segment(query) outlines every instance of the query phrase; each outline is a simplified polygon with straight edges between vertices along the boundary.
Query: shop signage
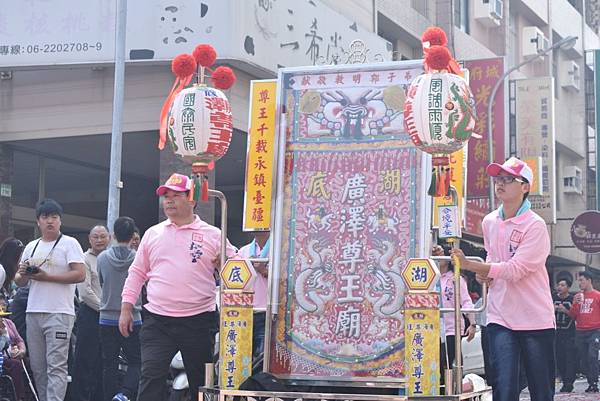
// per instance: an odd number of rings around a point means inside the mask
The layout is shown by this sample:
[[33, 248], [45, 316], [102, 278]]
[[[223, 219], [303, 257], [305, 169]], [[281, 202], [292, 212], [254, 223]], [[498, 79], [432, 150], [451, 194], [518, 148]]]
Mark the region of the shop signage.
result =
[[571, 228], [571, 238], [575, 246], [583, 252], [590, 254], [595, 254], [600, 253], [600, 212], [596, 211], [586, 211], [577, 216], [573, 222]]
[[[556, 224], [556, 183], [554, 108], [554, 82], [552, 77], [542, 77], [540, 78], [516, 80], [516, 125], [517, 157], [526, 160], [541, 157], [541, 174], [542, 180], [536, 191], [540, 194], [530, 193], [529, 199], [533, 210], [542, 217], [547, 224]], [[535, 172], [539, 178], [539, 167]]]
[[[392, 47], [389, 42], [340, 14], [320, 1], [272, 0], [157, 0], [150, 3], [146, 0], [128, 0], [127, 11], [126, 62], [171, 61], [178, 53], [191, 52], [197, 43], [212, 43], [221, 59], [241, 62], [265, 70], [276, 71], [280, 63], [290, 66], [325, 64], [342, 64], [357, 51], [366, 50], [369, 60], [390, 60]], [[19, 7], [3, 7], [0, 13], [0, 67], [36, 66], [110, 63], [114, 61], [115, 43], [116, 1], [102, 0], [84, 2], [77, 0], [33, 0], [19, 3]], [[352, 48], [352, 41], [359, 38], [364, 42], [365, 49]]]

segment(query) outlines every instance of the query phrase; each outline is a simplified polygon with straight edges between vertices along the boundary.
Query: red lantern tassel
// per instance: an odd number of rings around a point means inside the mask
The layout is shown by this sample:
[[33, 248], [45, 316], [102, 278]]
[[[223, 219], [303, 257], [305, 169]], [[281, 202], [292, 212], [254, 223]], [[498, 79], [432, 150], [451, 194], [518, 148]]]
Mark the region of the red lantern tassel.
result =
[[203, 202], [207, 202], [208, 200], [208, 195], [209, 187], [208, 180], [208, 176], [204, 176], [203, 183], [202, 181], [201, 199]]
[[449, 196], [450, 192], [451, 180], [451, 168], [449, 167], [448, 166], [445, 170], [445, 186], [444, 190], [445, 196]]
[[444, 190], [446, 185], [445, 180], [445, 176], [443, 167], [438, 166], [438, 171], [437, 169], [438, 175], [438, 184], [436, 190], [436, 196], [439, 197], [445, 196], [445, 194]]
[[191, 187], [188, 193], [188, 201], [194, 201], [195, 185], [194, 179], [194, 175], [193, 175], [189, 178], [191, 178]]
[[163, 149], [166, 143], [167, 135], [167, 119], [169, 110], [174, 99], [191, 81], [193, 77], [193, 74], [181, 79], [177, 77], [170, 92], [161, 109], [160, 118], [160, 134], [158, 147], [160, 151]]

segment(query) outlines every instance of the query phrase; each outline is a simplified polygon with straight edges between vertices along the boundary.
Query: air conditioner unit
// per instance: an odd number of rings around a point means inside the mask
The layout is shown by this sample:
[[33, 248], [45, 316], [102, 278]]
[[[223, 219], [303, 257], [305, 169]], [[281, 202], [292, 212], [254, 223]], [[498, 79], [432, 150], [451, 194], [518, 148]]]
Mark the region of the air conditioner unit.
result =
[[568, 193], [583, 194], [582, 179], [582, 174], [581, 169], [576, 166], [565, 166], [563, 172], [563, 192]]
[[566, 89], [575, 91], [579, 91], [581, 78], [580, 72], [580, 68], [577, 62], [572, 60], [566, 60], [561, 63], [560, 68], [560, 83], [562, 87]]
[[473, 15], [475, 20], [479, 21], [481, 24], [487, 27], [495, 27], [499, 26], [503, 17], [503, 0], [475, 0], [474, 3]]
[[522, 56], [526, 58], [529, 57], [536, 56], [544, 50], [549, 48], [549, 43], [548, 39], [544, 36], [543, 32], [536, 26], [527, 26], [523, 27], [522, 34]]

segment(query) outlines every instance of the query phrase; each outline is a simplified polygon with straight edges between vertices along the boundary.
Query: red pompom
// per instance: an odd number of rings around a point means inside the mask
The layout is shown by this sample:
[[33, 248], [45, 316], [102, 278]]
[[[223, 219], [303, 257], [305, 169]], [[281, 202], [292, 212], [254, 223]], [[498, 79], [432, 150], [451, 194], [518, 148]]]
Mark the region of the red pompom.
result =
[[217, 54], [215, 50], [211, 45], [205, 44], [200, 44], [194, 49], [193, 54], [194, 58], [198, 64], [205, 67], [209, 67], [214, 64], [217, 57]]
[[173, 59], [171, 68], [173, 73], [178, 77], [182, 79], [191, 75], [196, 71], [197, 67], [196, 61], [192, 55], [186, 54], [180, 54]]
[[232, 87], [236, 81], [236, 77], [232, 69], [224, 66], [220, 66], [215, 69], [210, 78], [215, 88], [222, 89], [228, 89]]
[[437, 70], [441, 70], [448, 69], [449, 62], [452, 58], [450, 52], [446, 47], [442, 46], [437, 46], [435, 45], [430, 47], [425, 57], [425, 62], [430, 69]]
[[443, 29], [433, 26], [426, 29], [421, 38], [422, 43], [429, 42], [430, 46], [435, 45], [442, 46], [446, 46], [448, 42], [447, 36]]

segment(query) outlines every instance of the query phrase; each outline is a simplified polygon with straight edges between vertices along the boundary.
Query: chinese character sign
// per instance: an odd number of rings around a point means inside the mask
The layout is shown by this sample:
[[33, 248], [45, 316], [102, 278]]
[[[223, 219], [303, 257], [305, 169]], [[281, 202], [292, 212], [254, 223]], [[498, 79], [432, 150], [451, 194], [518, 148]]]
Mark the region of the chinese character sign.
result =
[[245, 193], [243, 227], [243, 231], [266, 230], [270, 229], [274, 154], [275, 130], [276, 130], [275, 121], [276, 79], [267, 81], [252, 81], [251, 86], [250, 122], [248, 138]]
[[218, 89], [195, 85], [180, 92], [173, 101], [168, 118], [168, 136], [171, 142], [174, 152], [188, 162], [202, 162], [209, 163], [222, 157], [228, 150], [233, 129], [231, 106], [223, 92]]
[[458, 206], [454, 205], [442, 205], [437, 208], [439, 225], [439, 235], [438, 233], [439, 238], [461, 238], [461, 231], [460, 216]]
[[[427, 219], [422, 172], [424, 160], [402, 127], [403, 83], [394, 80], [413, 74], [415, 63], [401, 63], [395, 70], [349, 66], [343, 67], [334, 73], [329, 69], [301, 74], [294, 71], [283, 75], [282, 99], [287, 104], [285, 154], [280, 154], [281, 161], [285, 160], [281, 190], [282, 207], [277, 214], [281, 229], [274, 234], [275, 246], [281, 249], [277, 273], [277, 314], [271, 327], [268, 366], [268, 372], [284, 377], [331, 380], [402, 380], [405, 374], [404, 357], [404, 318], [402, 311], [406, 289], [401, 272], [408, 259], [424, 251], [425, 235], [421, 222]], [[313, 88], [321, 78], [325, 83], [322, 88]]]
[[439, 395], [440, 355], [440, 313], [438, 308], [439, 294], [431, 294], [407, 295], [407, 308], [405, 312], [405, 333], [407, 374], [407, 392], [409, 396]]
[[[481, 236], [481, 223], [483, 218], [489, 211], [489, 178], [486, 174], [485, 169], [490, 162], [488, 154], [488, 126], [487, 128], [489, 98], [493, 87], [504, 72], [504, 62], [502, 57], [494, 58], [465, 61], [465, 66], [469, 71], [469, 85], [474, 96], [477, 115], [478, 116], [474, 131], [483, 138], [472, 138], [469, 142], [468, 146], [466, 187], [467, 195], [465, 222], [465, 230], [471, 234]], [[492, 109], [492, 126], [494, 161], [503, 161], [505, 157], [505, 151], [504, 140], [505, 136], [504, 103], [504, 87], [500, 86], [496, 94]]]
[[252, 338], [253, 316], [253, 294], [228, 291], [223, 291], [221, 295], [220, 330], [220, 360], [219, 379], [220, 387], [226, 389], [238, 389], [241, 383], [252, 374]]
[[[541, 180], [538, 184], [540, 194], [530, 194], [529, 199], [533, 210], [537, 213], [549, 224], [554, 224], [556, 220], [556, 211], [555, 142], [554, 119], [554, 88], [552, 76], [532, 79], [516, 80], [516, 124], [517, 156], [524, 160], [541, 157]], [[534, 179], [539, 178], [539, 173]]]
[[448, 154], [461, 149], [473, 134], [476, 120], [474, 105], [470, 89], [466, 81], [458, 75], [447, 73], [429, 73], [420, 75], [412, 82], [408, 91], [404, 111], [405, 124], [413, 142], [419, 149], [431, 154]]

